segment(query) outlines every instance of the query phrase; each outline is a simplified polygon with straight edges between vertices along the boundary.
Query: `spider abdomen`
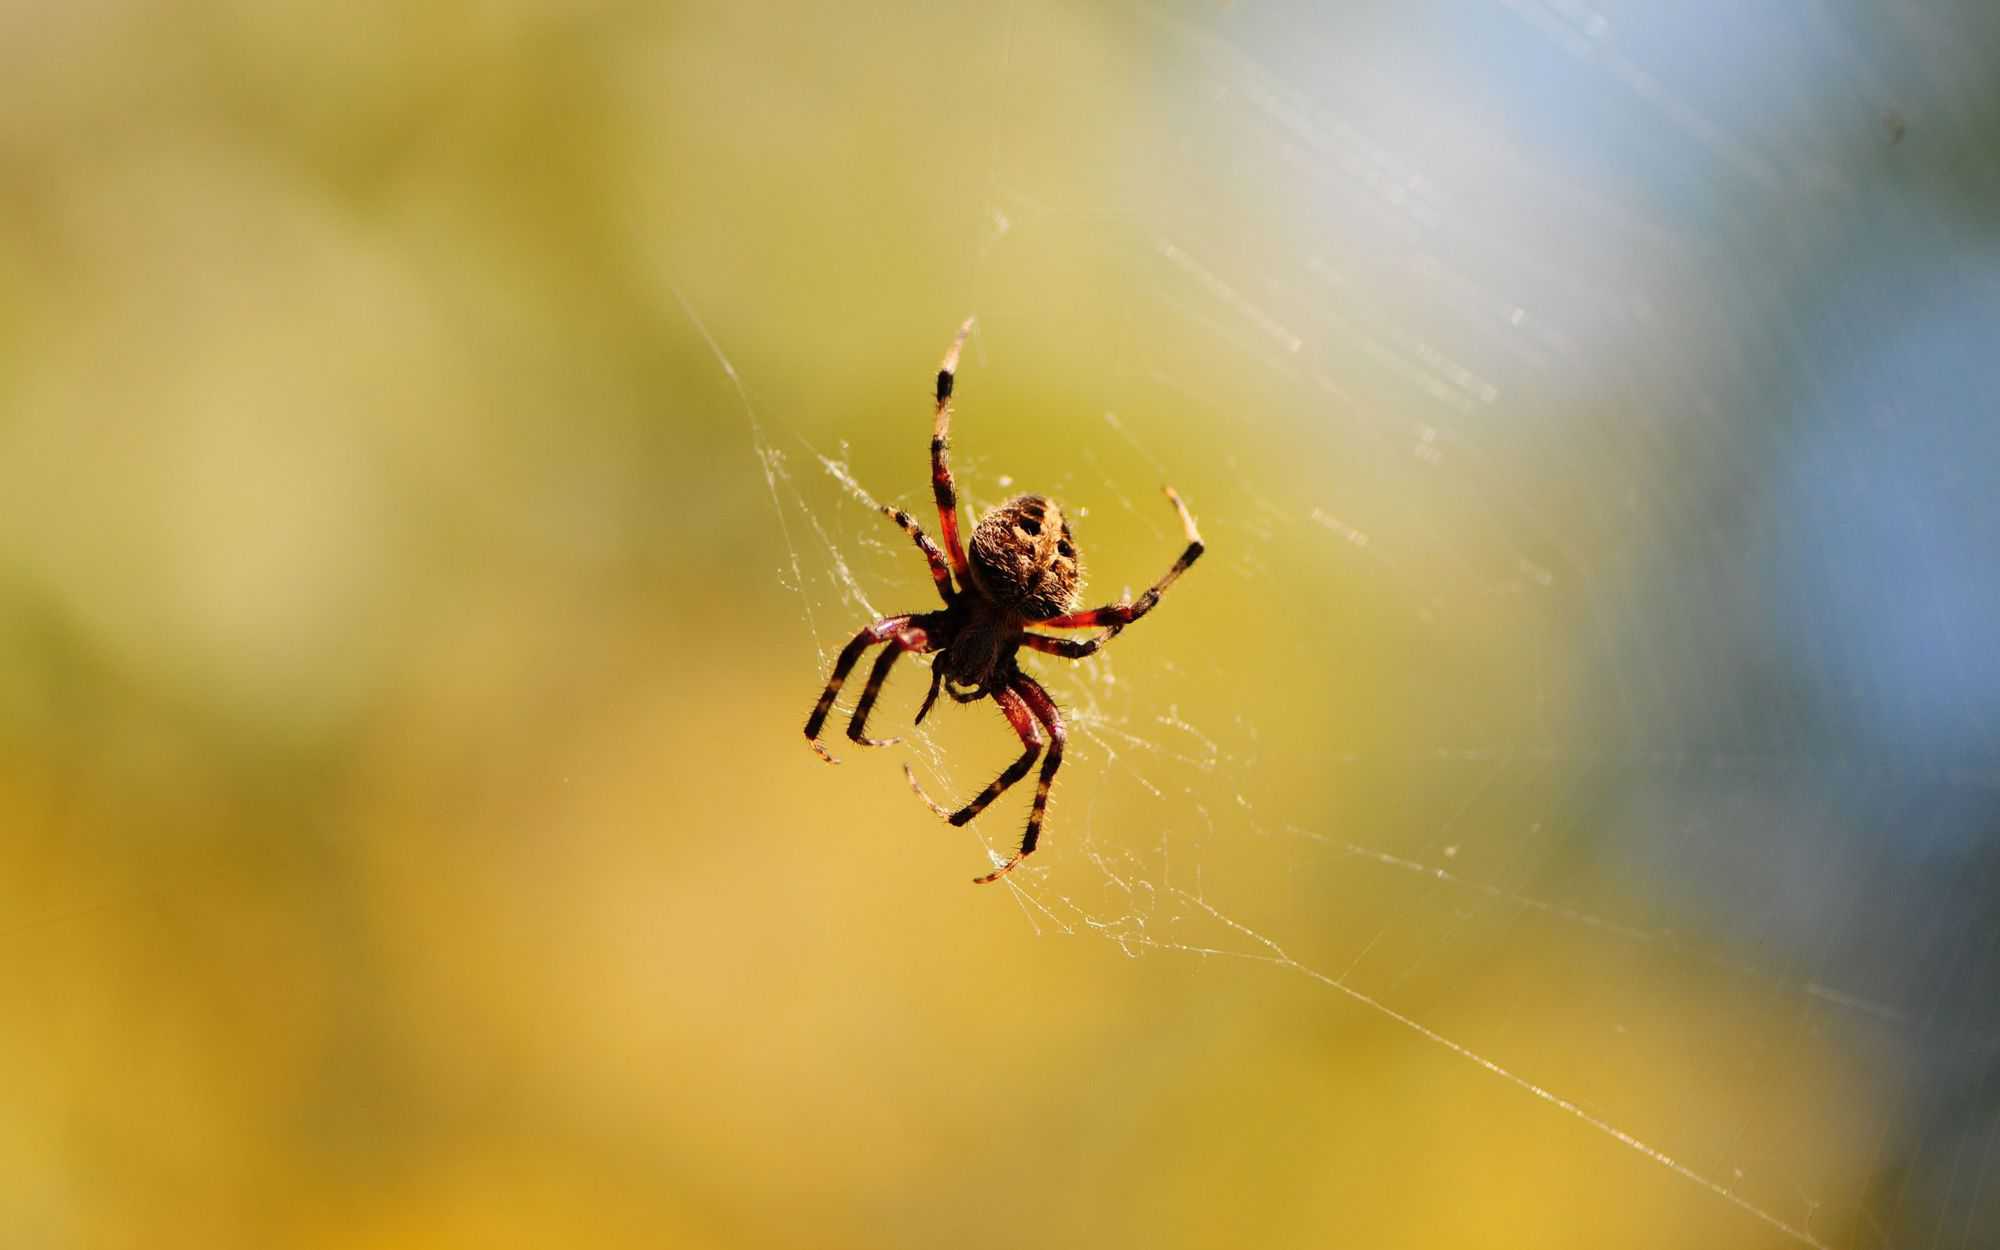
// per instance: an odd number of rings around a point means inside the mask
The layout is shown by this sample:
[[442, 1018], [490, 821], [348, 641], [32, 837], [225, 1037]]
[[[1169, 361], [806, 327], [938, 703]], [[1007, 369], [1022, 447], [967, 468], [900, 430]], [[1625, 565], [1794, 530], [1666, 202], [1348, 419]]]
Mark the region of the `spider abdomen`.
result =
[[1055, 501], [1034, 494], [1012, 498], [984, 516], [974, 528], [967, 550], [974, 579], [989, 599], [1031, 621], [1060, 615], [1074, 608], [1080, 579], [1080, 565], [1067, 523]]

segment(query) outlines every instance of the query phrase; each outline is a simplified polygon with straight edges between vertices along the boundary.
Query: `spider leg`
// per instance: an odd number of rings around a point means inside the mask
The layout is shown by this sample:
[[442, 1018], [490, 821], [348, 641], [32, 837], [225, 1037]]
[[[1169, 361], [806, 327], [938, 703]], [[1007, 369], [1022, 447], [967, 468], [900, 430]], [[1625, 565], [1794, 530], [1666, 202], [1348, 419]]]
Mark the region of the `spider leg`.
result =
[[933, 661], [929, 690], [917, 713], [913, 724], [920, 725], [932, 708], [937, 698], [943, 676], [942, 657]]
[[973, 318], [968, 318], [961, 327], [943, 359], [936, 381], [934, 430], [931, 442], [932, 479], [944, 549], [952, 569], [963, 584], [969, 577], [967, 560], [959, 535], [955, 484], [947, 464], [948, 430], [954, 377], [962, 347], [973, 325]]
[[1031, 677], [1023, 673], [1016, 676], [1010, 689], [1019, 695], [1040, 723], [1047, 729], [1050, 740], [1042, 765], [1028, 823], [1020, 847], [1014, 856], [992, 872], [975, 879], [975, 884], [992, 883], [1008, 873], [1036, 849], [1053, 778], [1062, 763], [1066, 732], [1059, 710], [1044, 688]]
[[905, 629], [914, 618], [910, 614], [882, 618], [866, 627], [845, 646], [837, 659], [831, 676], [805, 726], [804, 732], [810, 746], [824, 760], [830, 763], [838, 762], [817, 739], [839, 690], [863, 651], [894, 636]]
[[923, 628], [913, 625], [892, 636], [874, 665], [847, 728], [847, 736], [858, 745], [873, 747], [892, 745], [900, 739], [870, 739], [865, 734], [866, 721], [894, 662], [906, 651], [924, 651], [929, 649], [929, 636]]
[[1022, 644], [1033, 650], [1070, 659], [1082, 659], [1094, 653], [1115, 634], [1115, 630], [1087, 639], [1055, 638], [1024, 631], [1021, 638]]
[[949, 606], [954, 602], [956, 594], [945, 555], [907, 512], [887, 505], [877, 505], [881, 511], [909, 534], [925, 557], [933, 579], [944, 602]]
[[994, 699], [1024, 744], [1024, 753], [967, 805], [954, 812], [939, 805], [924, 792], [909, 766], [905, 765], [906, 778], [917, 795], [939, 815], [955, 826], [964, 826], [1000, 795], [1026, 775], [1042, 748], [1036, 717], [1022, 697], [1009, 687], [1001, 687], [993, 692]]
[[1193, 518], [1173, 487], [1163, 488], [1180, 517], [1188, 543], [1186, 549], [1162, 578], [1131, 603], [1121, 603], [1032, 622], [1047, 628], [1068, 629], [1107, 626], [1106, 631], [1071, 650], [1038, 645], [1031, 634], [1025, 643], [1034, 649], [1075, 659], [1090, 654], [1113, 638], [1126, 626], [1142, 617], [1154, 607], [1166, 589], [1202, 555], [1205, 548]]

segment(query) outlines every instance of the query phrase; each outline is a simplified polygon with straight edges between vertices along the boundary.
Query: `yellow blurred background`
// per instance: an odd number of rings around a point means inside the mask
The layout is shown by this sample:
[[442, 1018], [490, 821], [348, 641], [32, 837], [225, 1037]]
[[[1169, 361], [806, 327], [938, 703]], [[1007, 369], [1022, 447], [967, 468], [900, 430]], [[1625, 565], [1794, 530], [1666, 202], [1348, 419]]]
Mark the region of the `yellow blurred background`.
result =
[[[756, 1246], [1977, 1247], [2000, 1235], [1999, 806], [1992, 327], [2000, 310], [1994, 20], [1988, 12], [1567, 5], [625, 5], [576, 0], [423, 7], [97, 1], [0, 9], [0, 1243], [9, 1246]], [[1018, 838], [1028, 787], [951, 830], [908, 793], [904, 762], [937, 794], [968, 798], [1015, 754], [992, 707], [949, 705], [907, 731], [927, 674], [906, 661], [872, 724], [904, 744], [865, 752], [828, 727], [840, 768], [815, 761], [798, 732], [838, 648], [874, 615], [932, 606], [921, 559], [856, 493], [929, 512], [927, 390], [954, 327], [969, 313], [954, 459], [970, 512], [1035, 489], [1075, 517], [1092, 604], [1142, 589], [1179, 548], [1164, 481], [1190, 500], [1210, 550], [1152, 614], [1091, 662], [1031, 658], [1076, 727], [1039, 853], [1002, 886], [969, 884]]]

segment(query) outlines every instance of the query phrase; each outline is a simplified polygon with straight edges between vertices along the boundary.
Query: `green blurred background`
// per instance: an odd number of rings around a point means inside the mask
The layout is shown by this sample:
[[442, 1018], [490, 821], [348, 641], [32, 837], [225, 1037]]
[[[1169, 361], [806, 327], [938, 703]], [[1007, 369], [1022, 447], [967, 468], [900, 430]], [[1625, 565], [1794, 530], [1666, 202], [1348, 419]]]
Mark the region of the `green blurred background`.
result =
[[[1433, 4], [618, 5], [585, 0], [421, 7], [103, 1], [0, 9], [0, 1244], [11, 1246], [1990, 1246], [2000, 1237], [2000, 715], [1995, 325], [2000, 323], [2000, 20], [1990, 6]], [[836, 651], [872, 615], [931, 606], [922, 561], [850, 488], [926, 513], [927, 389], [953, 328], [970, 312], [954, 461], [973, 512], [1023, 489], [1053, 493], [1074, 517], [1093, 603], [1143, 588], [1177, 551], [1168, 480], [1199, 515], [1210, 552], [1149, 618], [1088, 664], [1031, 660], [1077, 725], [1039, 854], [1000, 887], [968, 883], [1019, 835], [1025, 792], [954, 831], [909, 795], [899, 764], [945, 795], [969, 796], [1015, 753], [993, 708], [947, 706], [902, 745], [821, 766], [798, 733]], [[906, 662], [874, 725], [906, 724], [926, 674]]]

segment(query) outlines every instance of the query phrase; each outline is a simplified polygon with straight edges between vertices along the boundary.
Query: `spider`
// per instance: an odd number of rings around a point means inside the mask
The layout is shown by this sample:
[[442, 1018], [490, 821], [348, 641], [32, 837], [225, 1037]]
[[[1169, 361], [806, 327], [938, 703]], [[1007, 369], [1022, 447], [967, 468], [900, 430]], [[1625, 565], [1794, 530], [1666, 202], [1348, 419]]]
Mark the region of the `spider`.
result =
[[[871, 646], [889, 643], [874, 664], [846, 731], [862, 747], [894, 744], [865, 736], [866, 721], [897, 658], [906, 652], [935, 653], [929, 690], [914, 719], [920, 725], [942, 689], [960, 704], [991, 697], [1023, 743], [1023, 753], [967, 805], [950, 812], [927, 796], [906, 764], [905, 773], [917, 796], [954, 826], [964, 826], [1030, 771], [1048, 739], [1026, 830], [1017, 852], [992, 872], [975, 879], [977, 885], [998, 881], [1036, 849], [1052, 781], [1061, 763], [1067, 733], [1060, 712], [1047, 691], [1016, 664], [1016, 652], [1023, 647], [1072, 660], [1090, 656], [1154, 607], [1163, 593], [1205, 550], [1191, 514], [1171, 486], [1163, 488], [1184, 528], [1188, 546], [1163, 577], [1135, 600], [1076, 612], [1080, 568], [1069, 525], [1055, 501], [1034, 494], [1011, 498], [980, 519], [962, 548], [955, 490], [946, 455], [955, 370], [973, 320], [961, 325], [937, 373], [931, 471], [943, 551], [907, 512], [884, 505], [879, 508], [915, 540], [945, 606], [941, 611], [886, 616], [863, 629], [843, 649], [803, 731], [814, 752], [829, 763], [837, 762], [818, 739], [838, 692], [863, 653]], [[1084, 640], [1034, 633], [1029, 626], [1057, 629], [1104, 628]]]

